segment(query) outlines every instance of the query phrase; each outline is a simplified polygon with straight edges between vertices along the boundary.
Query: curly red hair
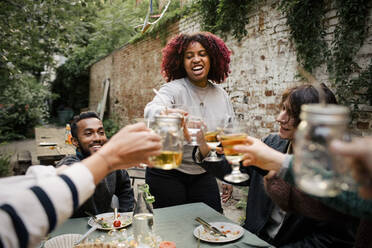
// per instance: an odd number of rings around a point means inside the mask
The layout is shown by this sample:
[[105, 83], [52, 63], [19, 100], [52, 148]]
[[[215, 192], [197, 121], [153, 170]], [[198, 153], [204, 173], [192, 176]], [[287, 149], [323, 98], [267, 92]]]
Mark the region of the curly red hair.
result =
[[230, 72], [229, 67], [231, 51], [228, 49], [223, 40], [209, 32], [199, 32], [194, 34], [180, 34], [174, 37], [170, 40], [162, 51], [163, 55], [161, 70], [163, 76], [167, 82], [187, 76], [183, 63], [184, 53], [188, 46], [192, 42], [199, 42], [206, 50], [210, 59], [210, 70], [208, 74], [208, 79], [216, 83], [222, 83], [228, 76]]

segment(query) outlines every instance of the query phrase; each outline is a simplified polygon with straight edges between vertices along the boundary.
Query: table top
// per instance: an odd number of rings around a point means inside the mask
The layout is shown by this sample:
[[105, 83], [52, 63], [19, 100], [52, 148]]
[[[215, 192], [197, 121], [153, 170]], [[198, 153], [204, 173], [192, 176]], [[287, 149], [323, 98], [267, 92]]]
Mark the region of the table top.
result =
[[[39, 127], [35, 127], [35, 135], [36, 147], [37, 159], [41, 161], [56, 161], [61, 159], [67, 155], [71, 154], [75, 154], [75, 146], [65, 143], [65, 128]], [[45, 143], [56, 144], [54, 145], [39, 145]]]
[[[203, 203], [193, 203], [191, 204], [187, 204], [157, 209], [154, 209], [154, 230], [155, 234], [160, 236], [163, 240], [174, 241], [176, 244], [177, 248], [184, 248], [197, 247], [198, 240], [193, 235], [193, 230], [200, 224], [193, 220], [197, 217], [201, 217], [208, 222], [225, 222], [234, 223], [229, 219]], [[243, 237], [233, 242], [216, 244], [200, 241], [200, 247], [225, 247], [223, 248], [234, 247], [269, 247], [269, 244], [259, 238], [255, 235], [246, 230]], [[89, 230], [90, 226], [87, 224], [89, 217], [84, 218], [76, 218], [67, 220], [64, 224], [51, 233], [51, 237], [68, 233], [78, 233], [82, 234]], [[97, 230], [89, 238], [93, 238], [107, 233]], [[128, 226], [128, 232], [132, 232], [132, 227]], [[252, 246], [246, 245], [251, 244]]]

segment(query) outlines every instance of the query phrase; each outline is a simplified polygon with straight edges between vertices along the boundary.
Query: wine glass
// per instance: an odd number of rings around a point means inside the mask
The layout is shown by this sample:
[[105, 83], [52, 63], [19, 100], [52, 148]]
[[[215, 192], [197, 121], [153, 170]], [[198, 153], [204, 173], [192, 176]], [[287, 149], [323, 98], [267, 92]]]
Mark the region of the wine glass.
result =
[[211, 149], [211, 153], [209, 157], [204, 158], [204, 161], [213, 162], [218, 162], [222, 160], [221, 158], [217, 156], [216, 151], [216, 149], [220, 143], [217, 137], [222, 131], [222, 130], [224, 126], [225, 120], [211, 119], [206, 119], [205, 121], [204, 134], [204, 138], [207, 144], [210, 148]]
[[239, 171], [240, 166], [240, 162], [245, 154], [236, 152], [233, 148], [236, 145], [241, 144], [245, 144], [248, 131], [248, 127], [246, 123], [242, 121], [236, 120], [230, 120], [224, 127], [220, 136], [221, 143], [223, 147], [226, 159], [231, 163], [232, 167], [232, 172], [224, 177], [225, 180], [229, 182], [238, 183], [248, 180], [249, 178], [248, 174], [242, 173]]
[[204, 124], [200, 108], [192, 106], [186, 106], [187, 115], [185, 119], [185, 137], [188, 142], [187, 145], [193, 146], [197, 146], [199, 145], [197, 141], [197, 133], [203, 129], [204, 125]]

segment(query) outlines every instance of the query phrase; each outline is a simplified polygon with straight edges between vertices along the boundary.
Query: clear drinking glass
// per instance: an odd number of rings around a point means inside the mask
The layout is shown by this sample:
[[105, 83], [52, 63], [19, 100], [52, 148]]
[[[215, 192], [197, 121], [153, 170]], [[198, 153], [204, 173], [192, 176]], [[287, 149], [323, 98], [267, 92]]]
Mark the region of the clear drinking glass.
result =
[[325, 105], [319, 104], [309, 104], [301, 106], [300, 122], [295, 136], [294, 149], [295, 156], [293, 169], [297, 186], [306, 193], [322, 197], [332, 197], [338, 194], [342, 191], [354, 191], [357, 185], [351, 176], [351, 170], [345, 158], [334, 154], [330, 151], [329, 146], [332, 141], [336, 139], [343, 140], [346, 135], [347, 125], [349, 121], [349, 111], [347, 107], [329, 104]]
[[236, 120], [230, 120], [224, 127], [220, 136], [221, 143], [223, 147], [225, 156], [227, 160], [231, 163], [232, 167], [232, 172], [224, 177], [225, 180], [229, 182], [238, 183], [248, 180], [249, 178], [248, 174], [240, 172], [239, 167], [240, 169], [240, 162], [245, 154], [236, 152], [233, 148], [235, 145], [242, 144], [246, 144], [246, 138], [248, 134], [248, 127], [246, 123], [242, 121]]
[[189, 106], [184, 106], [184, 111], [185, 109], [186, 114], [184, 117], [184, 121], [183, 125], [185, 129], [184, 131], [184, 135], [188, 145], [194, 146], [198, 146], [197, 138], [197, 134], [202, 128], [204, 124], [203, 125], [203, 120], [200, 108], [199, 107]]
[[198, 146], [199, 145], [197, 141], [197, 134], [202, 128], [204, 124], [202, 118], [198, 116], [192, 116], [189, 115], [186, 120], [186, 124], [185, 125], [187, 129], [187, 133], [189, 140], [188, 145], [194, 146]]
[[157, 115], [155, 118], [155, 122], [152, 127], [153, 131], [161, 136], [162, 140], [163, 149], [160, 155], [151, 158], [154, 167], [162, 169], [167, 170], [178, 168], [182, 161], [183, 149], [183, 137], [182, 118], [178, 115]]
[[217, 136], [221, 133], [224, 126], [225, 120], [211, 119], [204, 119], [205, 125], [203, 132], [204, 130], [204, 138], [211, 150], [211, 155], [203, 159], [206, 161], [211, 162], [217, 162], [222, 160], [221, 158], [217, 156], [216, 151], [216, 149], [220, 143]]

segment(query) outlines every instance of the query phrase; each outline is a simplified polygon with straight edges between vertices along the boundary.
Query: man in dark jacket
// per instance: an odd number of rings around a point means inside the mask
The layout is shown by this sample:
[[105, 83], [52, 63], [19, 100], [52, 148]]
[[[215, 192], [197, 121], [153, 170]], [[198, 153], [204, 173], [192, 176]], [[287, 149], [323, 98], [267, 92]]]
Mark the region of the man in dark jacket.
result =
[[[119, 206], [118, 210], [121, 212], [133, 211], [134, 199], [133, 189], [131, 187], [129, 175], [125, 170], [118, 170], [106, 176], [96, 187], [94, 195], [87, 200], [78, 210], [76, 210], [72, 217], [81, 217], [88, 216], [83, 212], [87, 211], [93, 214], [98, 214], [112, 211], [111, 204], [114, 195], [118, 198]], [[71, 140], [76, 149], [76, 155], [71, 155], [64, 158], [58, 162], [57, 167], [64, 165], [70, 165], [80, 161], [98, 151], [107, 141], [107, 139], [102, 122], [95, 112], [84, 112], [79, 115], [74, 117], [71, 126]]]

